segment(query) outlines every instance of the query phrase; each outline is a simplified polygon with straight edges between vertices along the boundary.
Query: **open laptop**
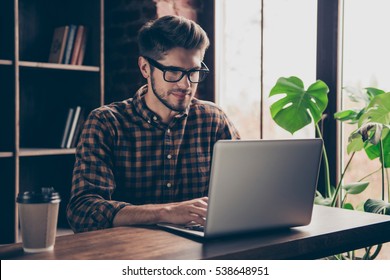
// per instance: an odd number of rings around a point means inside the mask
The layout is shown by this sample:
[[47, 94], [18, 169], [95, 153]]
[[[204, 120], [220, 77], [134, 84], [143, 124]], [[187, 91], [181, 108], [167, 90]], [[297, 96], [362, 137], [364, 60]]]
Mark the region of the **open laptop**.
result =
[[310, 224], [322, 153], [322, 139], [290, 139], [286, 140], [220, 140], [214, 146], [208, 196], [209, 197], [206, 224], [203, 228], [198, 226], [187, 225], [159, 224], [160, 226], [198, 236], [208, 238], [254, 231], [301, 226]]

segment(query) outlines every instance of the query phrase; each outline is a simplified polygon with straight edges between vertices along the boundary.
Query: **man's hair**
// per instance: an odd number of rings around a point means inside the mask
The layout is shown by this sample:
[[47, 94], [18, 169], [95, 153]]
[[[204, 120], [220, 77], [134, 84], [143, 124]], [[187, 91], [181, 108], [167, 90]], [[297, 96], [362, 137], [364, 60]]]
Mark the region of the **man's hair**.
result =
[[138, 43], [140, 55], [152, 58], [157, 60], [162, 58], [166, 52], [174, 48], [179, 47], [190, 50], [194, 49], [202, 51], [202, 58], [210, 43], [206, 33], [198, 24], [191, 20], [178, 16], [165, 16], [153, 21], [148, 22], [139, 30], [138, 37]]

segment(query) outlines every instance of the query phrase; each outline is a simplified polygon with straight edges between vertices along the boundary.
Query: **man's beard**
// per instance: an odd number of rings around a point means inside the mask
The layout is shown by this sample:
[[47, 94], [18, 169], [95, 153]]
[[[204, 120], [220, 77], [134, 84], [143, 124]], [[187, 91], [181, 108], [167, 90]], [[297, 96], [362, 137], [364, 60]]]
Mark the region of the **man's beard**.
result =
[[[184, 98], [183, 102], [179, 102], [177, 105], [170, 103], [167, 99], [167, 95], [168, 97], [169, 93], [168, 91], [165, 95], [164, 93], [162, 94], [158, 93], [155, 87], [155, 82], [153, 77], [151, 77], [151, 83], [152, 91], [159, 101], [165, 106], [169, 109], [176, 112], [182, 112], [186, 110], [189, 104], [186, 104]], [[177, 91], [187, 94], [185, 95], [190, 95], [190, 92], [186, 90], [175, 90], [177, 93]]]

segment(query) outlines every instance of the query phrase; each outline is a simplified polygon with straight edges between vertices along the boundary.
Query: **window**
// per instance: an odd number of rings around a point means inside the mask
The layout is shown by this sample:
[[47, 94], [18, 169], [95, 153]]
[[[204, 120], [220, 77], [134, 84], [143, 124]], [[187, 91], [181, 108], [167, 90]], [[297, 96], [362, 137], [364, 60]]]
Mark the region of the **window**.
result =
[[242, 1], [230, 0], [224, 0], [222, 1], [216, 1], [217, 21], [216, 32], [217, 36], [216, 41], [219, 45], [216, 45], [217, 59], [217, 78], [216, 76], [217, 86], [216, 101], [226, 112], [235, 124], [240, 132], [243, 138], [255, 139], [260, 137], [260, 113], [261, 89], [260, 85], [261, 73], [261, 1], [253, 0], [246, 0], [244, 6]]
[[[313, 126], [306, 127], [292, 136], [274, 123], [269, 112], [269, 106], [274, 100], [268, 100], [269, 92], [279, 77], [297, 76], [302, 79], [306, 87], [316, 80], [317, 34], [324, 40], [336, 36], [335, 32], [342, 31], [338, 38], [343, 44], [339, 51], [338, 67], [340, 82], [339, 87], [361, 89], [368, 87], [374, 87], [390, 92], [390, 53], [389, 49], [390, 39], [388, 32], [390, 25], [387, 14], [390, 9], [390, 0], [336, 0], [330, 9], [327, 1], [297, 0], [248, 0], [244, 1], [220, 0], [216, 3], [216, 43], [216, 75], [217, 86], [216, 101], [227, 113], [236, 125], [244, 139], [300, 138], [315, 137]], [[344, 123], [341, 127], [341, 135], [336, 135], [335, 131], [327, 132], [332, 141], [339, 137], [339, 147], [334, 147], [334, 141], [329, 151], [334, 159], [331, 172], [336, 174], [337, 164], [344, 166], [351, 156], [346, 153], [349, 133], [356, 127]], [[344, 178], [345, 182], [353, 182], [359, 180], [380, 167], [378, 160], [370, 161], [364, 152], [360, 152], [355, 155], [348, 173]], [[355, 207], [368, 198], [381, 198], [380, 173], [369, 176], [370, 186], [365, 192], [359, 195], [349, 195], [347, 201], [352, 203]], [[333, 111], [339, 101], [338, 110], [342, 110], [360, 107], [364, 105], [349, 100], [346, 90], [339, 90], [338, 98], [332, 97], [330, 105]], [[332, 24], [327, 25], [328, 9], [336, 13], [337, 3], [342, 7], [340, 26], [339, 31]], [[390, 244], [385, 244], [378, 259], [390, 259]], [[320, 64], [319, 72], [336, 76], [336, 69], [329, 69]], [[319, 54], [325, 54], [335, 60], [335, 48], [331, 50], [318, 49]], [[317, 7], [321, 12], [320, 24], [324, 19], [326, 24], [317, 32]], [[329, 120], [332, 124], [330, 130], [335, 130], [335, 120]], [[340, 150], [340, 156], [335, 157]]]
[[248, 139], [267, 138], [301, 138], [314, 137], [314, 126], [306, 127], [292, 136], [274, 123], [270, 116], [269, 107], [274, 100], [269, 100], [268, 96], [271, 89], [279, 77], [298, 76], [303, 80], [306, 86], [315, 81], [316, 72], [316, 18], [317, 12], [316, 1], [308, 0], [250, 0], [244, 1], [225, 0], [217, 2], [217, 11], [216, 42], [220, 43], [216, 47], [217, 52], [217, 88], [216, 101], [227, 113], [238, 128], [243, 138]]
[[[390, 55], [389, 51], [390, 39], [388, 32], [390, 28], [390, 23], [388, 19], [388, 12], [390, 8], [390, 2], [387, 0], [373, 0], [369, 1], [361, 0], [344, 0], [343, 30], [342, 75], [342, 110], [349, 109], [364, 107], [364, 102], [352, 102], [348, 95], [351, 90], [345, 90], [348, 89], [361, 90], [368, 87], [373, 87], [381, 89], [387, 92], [390, 91]], [[355, 182], [361, 179], [370, 173], [381, 168], [378, 159], [370, 161], [364, 151], [356, 153], [346, 174], [345, 178], [345, 182]], [[377, 172], [366, 179], [370, 184], [366, 191], [358, 195], [352, 195], [348, 197], [348, 201], [352, 203], [355, 207], [369, 198], [381, 199], [381, 173]], [[342, 153], [342, 158], [345, 164], [351, 156], [347, 154], [346, 149], [348, 142], [348, 137], [352, 131], [356, 129], [356, 125], [344, 124], [342, 128], [343, 137], [341, 145]]]

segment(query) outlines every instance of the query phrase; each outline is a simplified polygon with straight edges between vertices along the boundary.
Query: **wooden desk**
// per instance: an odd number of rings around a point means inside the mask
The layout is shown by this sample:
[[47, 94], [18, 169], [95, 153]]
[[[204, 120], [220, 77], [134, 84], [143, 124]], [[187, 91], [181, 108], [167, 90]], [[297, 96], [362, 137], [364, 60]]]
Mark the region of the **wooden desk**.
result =
[[155, 259], [308, 259], [312, 259], [324, 257], [343, 252], [390, 241], [390, 216], [380, 215], [315, 205], [311, 225], [282, 231], [265, 232], [232, 237], [228, 237], [205, 241], [191, 239], [154, 227], [123, 227], [57, 237], [54, 251], [44, 253], [28, 254], [23, 252], [21, 243], [0, 246], [0, 259]]

